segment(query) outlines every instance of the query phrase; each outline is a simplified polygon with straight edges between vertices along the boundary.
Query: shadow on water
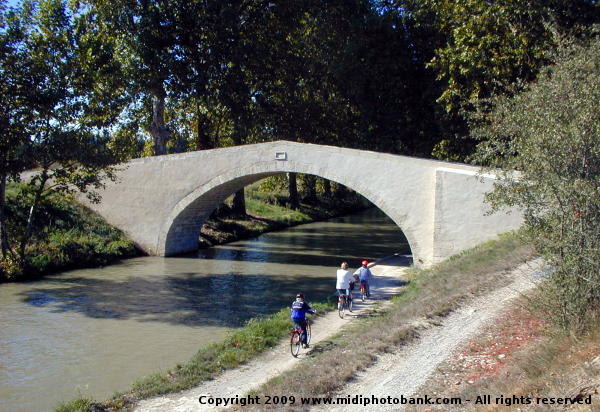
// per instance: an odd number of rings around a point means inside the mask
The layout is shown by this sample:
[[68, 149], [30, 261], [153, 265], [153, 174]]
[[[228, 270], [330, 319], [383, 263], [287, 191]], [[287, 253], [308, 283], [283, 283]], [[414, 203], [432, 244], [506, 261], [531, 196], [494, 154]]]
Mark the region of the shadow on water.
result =
[[335, 292], [331, 277], [315, 277], [296, 279], [285, 276], [267, 276], [232, 274], [208, 275], [200, 275], [193, 273], [181, 273], [177, 277], [167, 276], [160, 278], [131, 277], [124, 281], [116, 281], [84, 278], [52, 279], [52, 287], [32, 289], [21, 294], [23, 301], [29, 305], [46, 308], [52, 312], [76, 312], [95, 319], [135, 320], [143, 322], [164, 322], [172, 324], [190, 326], [220, 326], [237, 327], [242, 325], [249, 319], [256, 316], [269, 314], [290, 304], [297, 290], [310, 291], [308, 295], [310, 300], [323, 300]]

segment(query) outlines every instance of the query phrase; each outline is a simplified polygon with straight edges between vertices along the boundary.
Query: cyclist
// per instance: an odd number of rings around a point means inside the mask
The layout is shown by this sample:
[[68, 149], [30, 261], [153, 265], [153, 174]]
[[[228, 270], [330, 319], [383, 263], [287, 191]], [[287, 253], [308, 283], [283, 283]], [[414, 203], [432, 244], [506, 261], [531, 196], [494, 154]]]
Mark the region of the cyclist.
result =
[[336, 289], [339, 296], [343, 295], [346, 299], [351, 300], [350, 287], [350, 282], [352, 279], [352, 273], [348, 270], [348, 266], [347, 262], [342, 262], [340, 267], [337, 271], [337, 276]]
[[301, 336], [301, 341], [304, 348], [308, 348], [309, 346], [306, 341], [307, 339], [306, 330], [307, 326], [306, 313], [314, 314], [317, 312], [312, 309], [308, 303], [304, 301], [304, 294], [300, 292], [296, 294], [296, 298], [291, 307], [291, 319], [295, 327], [300, 327], [302, 331]]
[[372, 276], [372, 274], [368, 267], [369, 262], [367, 260], [363, 260], [359, 275], [360, 283], [365, 286], [367, 297], [370, 297], [370, 289], [369, 282]]

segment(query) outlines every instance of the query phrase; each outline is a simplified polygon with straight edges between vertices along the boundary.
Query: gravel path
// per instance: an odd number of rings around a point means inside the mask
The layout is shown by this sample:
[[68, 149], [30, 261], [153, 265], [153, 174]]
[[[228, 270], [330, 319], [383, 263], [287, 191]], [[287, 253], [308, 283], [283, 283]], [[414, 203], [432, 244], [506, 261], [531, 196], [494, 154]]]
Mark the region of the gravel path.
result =
[[[289, 340], [284, 340], [282, 343], [240, 368], [226, 371], [214, 380], [206, 382], [197, 387], [180, 393], [162, 396], [142, 401], [135, 407], [134, 412], [193, 412], [209, 410], [214, 411], [215, 407], [203, 407], [198, 400], [201, 395], [206, 395], [214, 397], [233, 397], [237, 395], [241, 397], [284, 371], [292, 369], [307, 355], [303, 349], [297, 359], [291, 356], [289, 348]], [[400, 288], [404, 283], [402, 279], [403, 274], [410, 262], [406, 256], [395, 256], [381, 261], [371, 269], [373, 273], [372, 292], [373, 299], [363, 303], [356, 299], [353, 314], [346, 313], [345, 319], [340, 319], [337, 312], [332, 312], [315, 320], [312, 329], [312, 344], [331, 337], [345, 325], [369, 309], [374, 302], [388, 299], [398, 293]], [[332, 287], [335, 282], [335, 270], [332, 270]]]
[[[406, 346], [397, 352], [381, 356], [375, 365], [360, 374], [336, 396], [343, 397], [361, 394], [365, 397], [410, 397], [415, 395], [418, 390], [435, 371], [438, 365], [450, 357], [459, 346], [474, 336], [485, 325], [490, 323], [512, 300], [532, 288], [545, 273], [545, 269], [540, 259], [519, 266], [510, 273], [514, 280], [508, 285], [476, 300], [468, 306], [458, 310], [448, 316], [440, 326], [427, 329], [415, 343]], [[358, 410], [378, 411], [399, 410], [399, 405], [394, 406], [372, 405]], [[328, 411], [340, 411], [347, 410], [348, 406], [343, 407], [329, 407]], [[313, 410], [324, 410], [324, 407], [320, 407]]]

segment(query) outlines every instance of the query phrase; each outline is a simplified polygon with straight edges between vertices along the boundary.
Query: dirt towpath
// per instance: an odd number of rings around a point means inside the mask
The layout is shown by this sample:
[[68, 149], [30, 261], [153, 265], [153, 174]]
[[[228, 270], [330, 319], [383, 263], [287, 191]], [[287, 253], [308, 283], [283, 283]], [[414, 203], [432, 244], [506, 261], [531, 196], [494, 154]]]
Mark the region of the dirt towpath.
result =
[[[494, 318], [516, 298], [521, 294], [531, 289], [545, 274], [547, 269], [539, 259], [519, 266], [508, 275], [514, 280], [507, 286], [499, 289], [477, 299], [467, 306], [456, 311], [447, 317], [440, 326], [429, 328], [422, 333], [418, 341], [401, 348], [399, 351], [381, 356], [375, 365], [360, 374], [335, 396], [341, 397], [358, 394], [368, 397], [374, 396], [378, 398], [391, 397], [414, 397], [420, 386], [424, 384], [442, 362], [450, 357], [459, 347], [477, 334], [485, 326], [493, 322]], [[401, 406], [370, 405], [356, 410], [381, 411], [394, 411], [401, 410]], [[347, 410], [348, 406], [343, 407], [329, 407], [327, 411], [340, 411]], [[321, 407], [313, 410], [325, 410]]]
[[[283, 372], [294, 367], [306, 357], [306, 351], [302, 350], [297, 359], [291, 356], [289, 346], [289, 340], [285, 339], [277, 346], [242, 367], [224, 372], [214, 380], [205, 382], [198, 386], [189, 390], [178, 393], [152, 398], [142, 401], [133, 409], [137, 412], [193, 412], [209, 410], [214, 411], [215, 407], [199, 405], [199, 396], [205, 395], [215, 398], [242, 396]], [[365, 313], [375, 302], [385, 301], [397, 294], [404, 283], [404, 273], [410, 263], [410, 259], [405, 256], [393, 256], [380, 261], [371, 269], [374, 276], [371, 290], [373, 298], [364, 303], [355, 298], [354, 313], [346, 313], [345, 319], [340, 319], [336, 311], [315, 319], [312, 329], [312, 344], [317, 343], [334, 335], [349, 322]], [[335, 282], [335, 271], [332, 269], [332, 289]]]

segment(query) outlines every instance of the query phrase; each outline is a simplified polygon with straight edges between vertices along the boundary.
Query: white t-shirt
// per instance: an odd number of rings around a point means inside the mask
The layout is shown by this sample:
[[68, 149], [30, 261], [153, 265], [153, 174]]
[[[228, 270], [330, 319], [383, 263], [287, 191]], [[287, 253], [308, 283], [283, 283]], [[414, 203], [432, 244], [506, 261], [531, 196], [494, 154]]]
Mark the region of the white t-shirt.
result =
[[352, 274], [350, 271], [342, 269], [338, 269], [337, 272], [337, 278], [336, 289], [347, 289], [349, 286], [349, 282], [352, 276]]

